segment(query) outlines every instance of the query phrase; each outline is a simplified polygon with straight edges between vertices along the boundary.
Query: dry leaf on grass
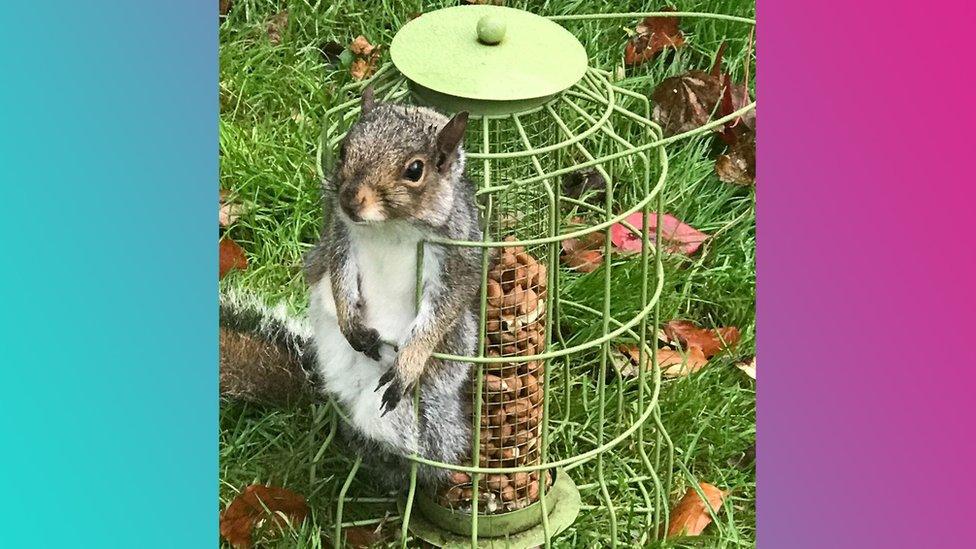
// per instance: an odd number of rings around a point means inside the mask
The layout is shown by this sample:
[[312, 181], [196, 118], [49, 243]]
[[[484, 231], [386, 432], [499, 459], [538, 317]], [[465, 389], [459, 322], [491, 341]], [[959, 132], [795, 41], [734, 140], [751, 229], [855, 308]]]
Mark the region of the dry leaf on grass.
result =
[[707, 123], [715, 112], [722, 97], [723, 87], [722, 78], [699, 70], [692, 70], [683, 74], [667, 78], [659, 83], [652, 92], [651, 97], [653, 104], [652, 118], [662, 126], [665, 135], [669, 136], [693, 130]]
[[755, 184], [756, 168], [755, 132], [744, 126], [742, 130], [728, 130], [722, 135], [728, 135], [731, 131], [734, 138], [726, 153], [719, 156], [715, 162], [715, 170], [721, 182], [747, 186]]
[[754, 380], [756, 380], [756, 358], [754, 355], [751, 360], [739, 362], [734, 365], [742, 371], [747, 375]]
[[364, 36], [360, 35], [349, 45], [349, 51], [357, 57], [351, 62], [349, 67], [350, 75], [356, 80], [362, 80], [371, 77], [376, 71], [380, 57], [380, 47], [371, 44]]
[[273, 16], [268, 22], [266, 28], [269, 39], [272, 45], [276, 45], [280, 44], [282, 40], [282, 34], [286, 28], [288, 23], [288, 14], [287, 10], [282, 10]]
[[220, 517], [220, 534], [235, 548], [250, 548], [253, 543], [252, 538], [253, 530], [269, 519], [279, 528], [285, 527], [288, 523], [297, 528], [305, 519], [308, 514], [308, 508], [304, 497], [284, 488], [256, 485], [250, 485], [239, 494], [222, 513]]
[[[677, 48], [684, 44], [684, 37], [678, 27], [679, 23], [679, 18], [675, 16], [667, 17], [647, 17], [636, 27], [636, 34], [625, 44], [624, 61], [626, 65], [634, 66], [639, 65], [654, 58], [657, 54], [667, 48]], [[672, 9], [665, 9], [664, 11], [675, 11]]]
[[346, 542], [345, 547], [359, 549], [363, 549], [373, 547], [384, 541], [384, 536], [381, 528], [371, 529], [367, 527], [350, 527], [343, 530]]
[[362, 80], [371, 76], [375, 71], [375, 64], [372, 64], [367, 60], [359, 58], [354, 60], [350, 66], [350, 75], [356, 80]]
[[231, 269], [245, 270], [248, 265], [246, 256], [242, 248], [235, 242], [229, 238], [224, 238], [219, 241], [219, 278], [223, 278]]
[[246, 213], [246, 209], [244, 205], [233, 200], [229, 191], [220, 190], [219, 215], [219, 225], [223, 228], [234, 223], [242, 214]]
[[671, 511], [671, 519], [668, 527], [667, 538], [682, 536], [698, 536], [712, 520], [707, 507], [711, 507], [712, 511], [717, 514], [729, 492], [723, 491], [708, 483], [700, 482], [699, 487], [706, 497], [708, 505], [701, 498], [694, 488], [689, 487], [683, 497]]
[[352, 53], [359, 56], [370, 56], [376, 48], [363, 36], [359, 35], [351, 42], [349, 48]]
[[[755, 133], [756, 111], [754, 109], [726, 123], [720, 133], [720, 137], [728, 146], [728, 150], [716, 159], [715, 168], [720, 180], [724, 182], [742, 185], [755, 185], [756, 169], [756, 137]], [[746, 74], [743, 83], [734, 83], [729, 73], [722, 73], [723, 93], [718, 113], [720, 117], [728, 116], [752, 102], [748, 87], [748, 64], [751, 57], [751, 49], [752, 39], [750, 34], [749, 51], [746, 57]], [[718, 74], [717, 70], [722, 60], [725, 44], [724, 42], [718, 52], [713, 73]]]
[[234, 0], [219, 0], [219, 15], [224, 18], [228, 13], [232, 6]]
[[[670, 378], [682, 377], [696, 372], [706, 365], [708, 361], [699, 347], [690, 347], [687, 353], [667, 348], [659, 348], [657, 352], [658, 362], [663, 376]], [[638, 373], [637, 366], [639, 366], [640, 348], [636, 345], [620, 345], [617, 349], [629, 359], [633, 368], [622, 368], [619, 373], [626, 377], [635, 377]], [[649, 369], [652, 365], [651, 357], [647, 355], [647, 366]]]
[[[664, 249], [669, 252], [690, 255], [694, 253], [709, 236], [693, 227], [682, 222], [670, 214], [665, 214], [662, 219], [661, 228], [661, 235], [664, 242]], [[642, 247], [642, 235], [631, 230], [621, 223], [617, 223], [611, 227], [611, 238], [615, 246], [622, 251], [633, 252], [640, 252]], [[657, 214], [649, 212], [646, 230], [651, 244], [655, 243], [658, 220]], [[636, 212], [625, 218], [627, 222], [638, 229], [642, 229], [643, 218], [641, 212]]]
[[681, 343], [684, 347], [699, 347], [706, 358], [710, 358], [725, 348], [736, 346], [740, 338], [740, 333], [737, 327], [722, 327], [715, 329], [703, 329], [698, 327], [690, 321], [682, 320], [671, 320], [664, 325], [663, 330], [669, 341]]
[[596, 270], [604, 262], [604, 233], [599, 231], [589, 233], [580, 238], [567, 239], [562, 242], [561, 262], [571, 269], [586, 273]]
[[699, 347], [690, 347], [684, 355], [681, 351], [663, 348], [658, 350], [658, 361], [663, 376], [673, 378], [686, 376], [696, 372], [702, 368], [708, 361]]

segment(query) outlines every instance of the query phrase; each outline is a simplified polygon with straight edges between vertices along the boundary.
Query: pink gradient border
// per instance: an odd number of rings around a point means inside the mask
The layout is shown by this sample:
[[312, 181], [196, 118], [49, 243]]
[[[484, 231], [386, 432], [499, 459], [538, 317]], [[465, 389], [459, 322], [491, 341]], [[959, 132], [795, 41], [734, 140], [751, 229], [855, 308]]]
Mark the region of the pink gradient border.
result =
[[758, 523], [760, 548], [973, 547], [972, 514], [966, 498], [975, 492], [976, 441], [973, 426], [976, 277], [976, 197], [973, 159], [976, 100], [973, 55], [974, 6], [964, 1], [791, 2], [764, 0], [758, 2], [759, 181], [758, 186], [758, 340], [761, 356], [758, 419]]

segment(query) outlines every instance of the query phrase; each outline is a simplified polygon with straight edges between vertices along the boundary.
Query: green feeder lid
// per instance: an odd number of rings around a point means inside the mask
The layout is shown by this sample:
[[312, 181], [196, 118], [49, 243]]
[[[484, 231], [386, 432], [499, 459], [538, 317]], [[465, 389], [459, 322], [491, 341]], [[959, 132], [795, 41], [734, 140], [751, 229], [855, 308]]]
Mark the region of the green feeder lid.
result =
[[563, 27], [545, 18], [522, 10], [492, 5], [471, 5], [446, 8], [426, 13], [410, 21], [395, 35], [390, 48], [392, 61], [398, 70], [409, 79], [416, 94], [425, 101], [449, 111], [467, 110], [473, 114], [507, 114], [542, 104], [580, 80], [587, 69], [587, 55], [580, 41]]

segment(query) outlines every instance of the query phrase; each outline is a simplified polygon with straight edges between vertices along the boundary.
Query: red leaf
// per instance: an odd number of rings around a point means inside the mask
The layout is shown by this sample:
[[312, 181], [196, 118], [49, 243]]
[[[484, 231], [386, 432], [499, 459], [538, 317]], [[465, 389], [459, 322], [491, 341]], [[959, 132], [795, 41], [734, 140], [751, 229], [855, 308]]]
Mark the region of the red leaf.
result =
[[666, 336], [672, 341], [677, 341], [683, 344], [686, 348], [697, 347], [701, 349], [704, 356], [710, 358], [725, 348], [735, 346], [741, 337], [737, 327], [721, 327], [717, 329], [703, 329], [699, 328], [689, 321], [683, 320], [671, 320], [664, 325], [663, 330]]
[[[680, 221], [669, 214], [664, 214], [661, 229], [664, 249], [670, 252], [678, 252], [688, 255], [693, 254], [709, 236]], [[642, 235], [632, 231], [619, 222], [611, 228], [611, 240], [619, 250], [633, 252], [640, 252], [642, 247]], [[649, 236], [649, 241], [653, 244], [655, 240], [658, 221], [656, 213], [649, 213], [648, 218], [648, 225], [645, 229]], [[627, 217], [626, 221], [637, 228], [642, 229], [642, 212], [637, 212]]]
[[248, 265], [246, 256], [242, 248], [232, 240], [228, 238], [224, 238], [219, 241], [219, 278], [223, 278], [231, 269], [245, 270]]
[[[685, 494], [672, 511], [666, 538], [671, 538], [679, 536], [698, 536], [712, 520], [705, 503], [693, 488], [688, 488]], [[699, 482], [699, 486], [707, 499], [707, 505], [717, 514], [728, 492], [721, 490], [710, 484], [703, 482]]]
[[275, 525], [281, 528], [290, 522], [294, 526], [301, 524], [308, 514], [308, 508], [304, 497], [284, 488], [256, 485], [250, 485], [243, 490], [230, 504], [220, 516], [220, 533], [234, 548], [250, 548], [252, 544], [252, 531], [257, 523], [270, 518]]
[[[629, 40], [625, 46], [624, 59], [625, 65], [635, 66], [650, 60], [667, 47], [679, 48], [684, 42], [684, 37], [678, 28], [679, 18], [672, 16], [670, 17], [647, 17], [637, 26], [636, 35]], [[667, 9], [661, 11], [675, 11]]]

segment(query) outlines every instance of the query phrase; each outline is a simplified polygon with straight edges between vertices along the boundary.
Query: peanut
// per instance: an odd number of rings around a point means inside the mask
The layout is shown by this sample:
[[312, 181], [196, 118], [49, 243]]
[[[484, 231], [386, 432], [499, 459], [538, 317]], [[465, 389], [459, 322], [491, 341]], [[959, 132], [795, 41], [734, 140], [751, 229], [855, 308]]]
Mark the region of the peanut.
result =
[[536, 377], [531, 374], [527, 374], [522, 381], [522, 388], [524, 396], [534, 405], [539, 404], [542, 400], [542, 395], [539, 383]]
[[450, 478], [450, 482], [456, 485], [461, 484], [469, 483], [471, 479], [469, 475], [463, 472], [456, 471], [451, 473]]
[[503, 293], [501, 284], [497, 281], [489, 278], [487, 283], [487, 287], [486, 291], [488, 304], [492, 307], [498, 307], [500, 304], [500, 298], [502, 297]]
[[517, 495], [515, 490], [512, 486], [508, 485], [501, 489], [501, 497], [503, 501], [510, 502], [515, 500]]
[[483, 385], [485, 391], [491, 393], [496, 393], [508, 391], [511, 389], [502, 378], [492, 374], [484, 374]]
[[509, 487], [509, 480], [507, 476], [502, 474], [495, 474], [491, 475], [488, 475], [485, 479], [487, 485], [490, 489], [495, 490], [502, 490], [507, 487]]
[[518, 303], [518, 310], [520, 314], [526, 315], [535, 311], [538, 306], [538, 297], [535, 291], [528, 289], [523, 292], [522, 298]]

